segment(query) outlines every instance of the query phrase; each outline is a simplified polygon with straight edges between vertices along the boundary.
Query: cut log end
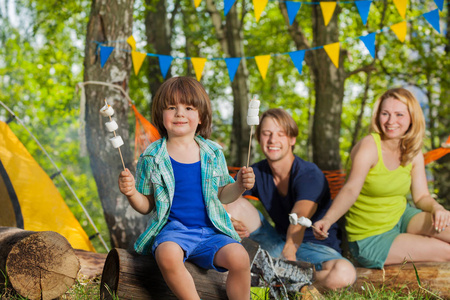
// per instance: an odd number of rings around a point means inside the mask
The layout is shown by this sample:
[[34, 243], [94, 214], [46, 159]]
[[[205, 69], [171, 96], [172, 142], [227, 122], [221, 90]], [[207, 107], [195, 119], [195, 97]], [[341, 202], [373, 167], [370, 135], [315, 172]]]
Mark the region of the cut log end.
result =
[[[43, 232], [39, 232], [22, 231], [17, 236], [9, 234], [7, 239], [0, 239], [0, 248], [4, 246], [9, 249], [5, 261], [5, 265], [0, 266], [2, 270], [6, 270], [9, 281], [14, 290], [19, 294], [30, 299], [53, 299], [58, 297], [65, 293], [75, 282], [80, 267], [80, 263], [68, 241], [58, 233], [49, 231]], [[30, 233], [27, 237], [23, 232]]]

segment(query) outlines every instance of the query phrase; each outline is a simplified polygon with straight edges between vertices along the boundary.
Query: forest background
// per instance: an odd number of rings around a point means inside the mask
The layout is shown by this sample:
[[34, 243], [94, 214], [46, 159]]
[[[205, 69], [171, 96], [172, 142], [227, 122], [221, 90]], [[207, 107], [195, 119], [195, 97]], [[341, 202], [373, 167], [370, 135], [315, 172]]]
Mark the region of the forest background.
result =
[[[93, 218], [102, 235], [115, 247], [127, 248], [145, 227], [146, 217], [135, 214], [118, 190], [117, 178], [122, 166], [118, 152], [109, 143], [111, 135], [104, 126], [105, 119], [97, 113], [106, 98], [116, 111], [115, 118], [119, 124], [118, 132], [126, 143], [121, 147], [126, 166], [134, 172], [134, 115], [126, 98], [115, 90], [99, 86], [85, 86], [86, 99], [82, 102], [77, 84], [90, 80], [117, 84], [127, 91], [140, 113], [150, 120], [151, 97], [163, 81], [157, 54], [175, 57], [166, 76], [196, 76], [190, 57], [208, 58], [200, 80], [210, 95], [214, 110], [212, 139], [223, 145], [229, 166], [243, 166], [246, 162], [250, 129], [245, 122], [248, 100], [255, 97], [261, 100], [262, 111], [275, 107], [282, 107], [291, 113], [301, 130], [294, 153], [305, 159], [314, 162], [323, 170], [345, 170], [351, 148], [360, 138], [368, 133], [372, 104], [380, 94], [390, 87], [403, 86], [413, 91], [421, 102], [427, 121], [427, 136], [423, 152], [440, 147], [450, 134], [450, 64], [449, 1], [407, 1], [406, 17], [401, 16], [392, 0], [373, 0], [367, 21], [364, 25], [353, 0], [339, 3], [326, 27], [319, 2], [303, 2], [291, 26], [285, 1], [269, 1], [257, 22], [251, 0], [237, 0], [225, 17], [223, 1], [203, 0], [196, 9], [194, 1], [184, 0], [61, 1], [51, 0], [0, 0], [0, 100], [10, 107], [26, 124], [55, 161]], [[445, 207], [450, 208], [450, 154], [427, 166], [431, 191]], [[49, 175], [56, 173], [54, 167], [20, 124], [12, 121], [9, 125], [32, 155]], [[89, 235], [95, 233], [60, 175], [53, 179], [71, 209]], [[125, 41], [132, 35], [137, 42], [136, 51], [157, 55], [147, 55], [139, 72], [135, 76], [129, 46]], [[440, 13], [440, 34], [421, 15], [437, 8], [439, 2], [443, 4]], [[340, 41], [338, 68], [334, 65], [322, 46]], [[375, 54], [373, 58], [358, 37], [376, 32]], [[232, 83], [224, 59], [241, 56], [240, 64]], [[261, 55], [272, 55], [264, 80], [254, 58]], [[407, 34], [403, 43], [389, 27], [403, 21], [407, 21]], [[287, 52], [306, 50], [302, 71], [296, 67]], [[114, 51], [101, 68], [99, 45], [114, 47]], [[262, 157], [253, 139], [251, 162], [256, 162]], [[10, 117], [7, 111], [0, 107], [0, 120], [6, 121]], [[98, 240], [93, 240], [97, 251], [105, 251]]]

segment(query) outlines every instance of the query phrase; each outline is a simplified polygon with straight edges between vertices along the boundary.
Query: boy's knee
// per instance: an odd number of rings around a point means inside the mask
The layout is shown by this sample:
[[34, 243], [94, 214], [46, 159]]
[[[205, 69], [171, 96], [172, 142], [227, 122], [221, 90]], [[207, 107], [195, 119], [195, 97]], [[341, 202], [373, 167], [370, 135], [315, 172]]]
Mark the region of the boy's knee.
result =
[[336, 265], [335, 266], [334, 275], [336, 278], [338, 282], [339, 287], [337, 288], [340, 288], [348, 286], [352, 284], [356, 281], [356, 277], [357, 275], [356, 270], [352, 263], [346, 260], [340, 259], [342, 260], [338, 260]]

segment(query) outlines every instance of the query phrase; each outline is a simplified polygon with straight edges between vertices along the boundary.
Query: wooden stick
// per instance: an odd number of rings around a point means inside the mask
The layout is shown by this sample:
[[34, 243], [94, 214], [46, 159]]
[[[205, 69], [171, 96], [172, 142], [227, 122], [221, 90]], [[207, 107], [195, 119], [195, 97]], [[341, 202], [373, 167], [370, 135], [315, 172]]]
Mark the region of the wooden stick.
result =
[[248, 156], [247, 161], [247, 165], [246, 165], [248, 168], [249, 164], [249, 160], [251, 151], [251, 147], [252, 139], [253, 129], [254, 125], [251, 125], [251, 129], [249, 143]]

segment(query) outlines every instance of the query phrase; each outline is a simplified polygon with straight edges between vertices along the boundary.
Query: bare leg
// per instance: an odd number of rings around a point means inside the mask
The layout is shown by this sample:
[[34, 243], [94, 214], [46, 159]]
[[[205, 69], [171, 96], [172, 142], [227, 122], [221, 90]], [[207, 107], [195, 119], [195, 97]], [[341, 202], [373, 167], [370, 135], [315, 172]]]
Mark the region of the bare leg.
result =
[[248, 235], [260, 227], [261, 223], [258, 210], [246, 199], [240, 196], [237, 200], [231, 203], [224, 206], [230, 215], [235, 219], [243, 223], [247, 229]]
[[251, 283], [250, 264], [248, 253], [241, 244], [233, 243], [221, 248], [216, 254], [214, 260], [214, 264], [225, 268], [229, 270], [226, 286], [227, 295], [230, 300], [246, 300], [250, 299], [250, 287]]
[[407, 227], [407, 232], [396, 237], [391, 247], [385, 264], [401, 264], [405, 259], [409, 261], [420, 262], [426, 261], [433, 262], [437, 262], [450, 261], [450, 230], [445, 230], [440, 233], [436, 232], [433, 227], [432, 224], [431, 214], [427, 212], [422, 212], [413, 217]]
[[184, 252], [178, 244], [168, 241], [170, 242], [165, 242], [158, 246], [155, 252], [155, 257], [164, 279], [168, 286], [178, 299], [189, 300], [196, 300], [200, 299], [196, 290], [192, 276], [186, 268], [183, 262]]
[[322, 291], [329, 290], [335, 290], [340, 288], [344, 288], [354, 283], [356, 279], [356, 271], [353, 265], [349, 261], [342, 259], [336, 259], [322, 263], [323, 270], [316, 272], [316, 280], [314, 283], [315, 287]]

